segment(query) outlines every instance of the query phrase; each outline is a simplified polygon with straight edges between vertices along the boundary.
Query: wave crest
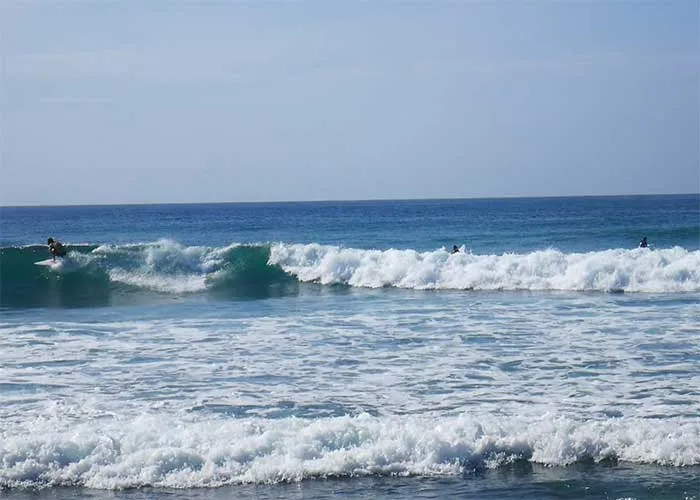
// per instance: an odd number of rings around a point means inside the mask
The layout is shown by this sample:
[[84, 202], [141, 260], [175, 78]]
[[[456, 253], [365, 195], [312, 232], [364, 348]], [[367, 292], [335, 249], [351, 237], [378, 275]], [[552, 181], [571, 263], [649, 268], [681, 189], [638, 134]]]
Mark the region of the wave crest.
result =
[[443, 249], [429, 252], [419, 252], [412, 250], [367, 250], [326, 246], [316, 244], [302, 245], [279, 244], [272, 247], [269, 261], [304, 281], [375, 288], [392, 287], [415, 289], [573, 291], [611, 291], [664, 293], [671, 292], [700, 292], [700, 251], [689, 251], [679, 247], [658, 250], [638, 249], [620, 249], [583, 253], [565, 253], [551, 248], [524, 254], [478, 255], [463, 252], [452, 254]]
[[131, 300], [152, 300], [162, 296], [207, 293], [239, 298], [255, 298], [298, 293], [298, 284], [302, 282], [372, 288], [391, 287], [409, 289], [571, 291], [675, 293], [700, 291], [700, 251], [689, 251], [679, 247], [655, 250], [641, 249], [620, 249], [583, 253], [565, 253], [551, 248], [524, 254], [479, 255], [468, 252], [452, 254], [445, 249], [423, 252], [412, 250], [371, 250], [313, 244], [229, 245], [224, 247], [186, 246], [171, 240], [161, 240], [151, 243], [123, 245], [81, 245], [68, 248], [67, 265], [57, 265], [50, 268], [33, 265], [46, 257], [46, 248], [38, 246], [4, 248], [0, 250], [0, 305], [25, 307], [42, 306], [104, 306]]
[[232, 244], [225, 247], [185, 246], [175, 241], [164, 239], [152, 243], [119, 245], [82, 245], [69, 247], [65, 263], [47, 268], [33, 264], [46, 258], [46, 248], [41, 246], [3, 248], [0, 261], [0, 304], [19, 307], [50, 306], [104, 306], [133, 301], [155, 300], [162, 296], [201, 293], [218, 293], [238, 297], [257, 297], [275, 293], [277, 288], [296, 281], [278, 267], [268, 265], [269, 247], [264, 245], [250, 245]]

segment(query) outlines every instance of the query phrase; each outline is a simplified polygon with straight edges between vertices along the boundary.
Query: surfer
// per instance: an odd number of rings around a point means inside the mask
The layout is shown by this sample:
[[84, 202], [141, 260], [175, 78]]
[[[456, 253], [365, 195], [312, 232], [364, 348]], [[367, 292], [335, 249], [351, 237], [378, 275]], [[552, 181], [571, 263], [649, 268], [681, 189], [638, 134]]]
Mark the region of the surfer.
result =
[[640, 242], [639, 245], [640, 248], [648, 248], [648, 245], [647, 238], [645, 235]]
[[48, 238], [47, 242], [49, 251], [52, 255], [54, 262], [57, 257], [63, 257], [66, 255], [66, 251], [63, 245], [58, 241], [52, 238]]
[[459, 249], [457, 245], [453, 245], [452, 254], [459, 253]]

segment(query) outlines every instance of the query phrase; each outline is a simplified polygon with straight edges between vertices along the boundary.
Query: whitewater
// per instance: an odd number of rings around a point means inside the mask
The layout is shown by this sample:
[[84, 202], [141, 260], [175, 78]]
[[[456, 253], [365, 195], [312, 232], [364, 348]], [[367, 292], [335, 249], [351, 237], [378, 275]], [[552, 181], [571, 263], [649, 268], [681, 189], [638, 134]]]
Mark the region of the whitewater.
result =
[[[670, 197], [638, 197], [220, 205], [0, 208], [0, 494], [9, 498], [329, 498], [667, 498], [700, 499], [700, 199], [696, 194]], [[49, 235], [64, 241], [69, 255], [49, 269], [33, 264], [48, 257], [43, 241]], [[653, 248], [637, 248], [640, 236], [647, 235]]]
[[388, 287], [419, 290], [467, 290], [574, 291], [672, 293], [700, 291], [700, 250], [690, 251], [680, 247], [653, 250], [645, 249], [614, 249], [581, 253], [567, 253], [551, 248], [522, 254], [478, 255], [466, 249], [454, 254], [444, 248], [422, 252], [410, 249], [371, 250], [315, 244], [288, 244], [250, 245], [235, 243], [222, 247], [186, 246], [172, 240], [165, 239], [145, 244], [74, 246], [67, 256], [52, 265], [53, 274], [32, 264], [46, 252], [43, 247], [32, 246], [5, 249], [3, 298], [10, 303], [20, 296], [14, 285], [27, 292], [28, 282], [34, 285], [30, 299], [37, 300], [47, 295], [50, 285], [68, 288], [74, 293], [101, 285], [107, 295], [117, 295], [117, 290], [122, 285], [121, 294], [152, 292], [167, 294], [192, 294], [226, 290], [245, 294], [248, 288], [272, 287], [297, 282], [365, 288]]

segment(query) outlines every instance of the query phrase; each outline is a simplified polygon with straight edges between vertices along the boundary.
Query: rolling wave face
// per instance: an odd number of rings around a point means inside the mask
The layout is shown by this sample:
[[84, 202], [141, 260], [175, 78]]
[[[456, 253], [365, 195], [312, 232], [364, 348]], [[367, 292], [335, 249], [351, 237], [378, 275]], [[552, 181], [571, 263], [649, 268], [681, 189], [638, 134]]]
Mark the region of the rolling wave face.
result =
[[303, 282], [371, 288], [388, 287], [411, 289], [573, 291], [676, 293], [700, 291], [700, 251], [689, 251], [679, 247], [658, 250], [638, 249], [618, 249], [585, 253], [565, 253], [551, 249], [522, 254], [476, 255], [466, 252], [451, 254], [444, 249], [423, 253], [412, 250], [372, 250], [345, 248], [315, 244], [231, 245], [226, 247], [184, 246], [169, 239], [146, 244], [94, 246], [88, 245], [70, 247], [66, 261], [51, 268], [33, 265], [48, 256], [43, 246], [15, 247], [0, 250], [0, 305], [15, 307], [60, 306], [102, 306], [150, 300], [177, 295], [204, 293], [233, 298], [260, 298], [298, 293], [298, 284]]
[[700, 251], [689, 251], [679, 247], [658, 250], [640, 249], [617, 249], [585, 253], [563, 253], [553, 248], [524, 254], [478, 255], [463, 252], [451, 254], [444, 250], [420, 253], [412, 250], [362, 250], [316, 245], [294, 245], [280, 244], [272, 247], [270, 261], [302, 281], [375, 288], [392, 287], [415, 289], [492, 290], [534, 290], [671, 293], [700, 291]]
[[13, 307], [61, 306], [74, 307], [91, 307], [154, 300], [160, 297], [207, 292], [235, 297], [261, 297], [289, 292], [297, 282], [278, 267], [268, 265], [269, 247], [237, 245], [219, 248], [205, 247], [187, 247], [169, 240], [161, 240], [153, 243], [128, 245], [78, 246], [69, 247], [66, 260], [50, 268], [33, 265], [38, 261], [47, 258], [46, 247], [38, 246], [5, 248], [0, 251], [0, 304]]

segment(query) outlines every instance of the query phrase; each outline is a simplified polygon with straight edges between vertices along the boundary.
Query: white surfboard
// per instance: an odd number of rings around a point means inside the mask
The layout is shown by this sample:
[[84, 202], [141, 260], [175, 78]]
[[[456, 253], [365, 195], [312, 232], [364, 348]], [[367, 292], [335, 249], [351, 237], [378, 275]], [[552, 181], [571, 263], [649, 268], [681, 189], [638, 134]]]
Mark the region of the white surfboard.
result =
[[60, 257], [55, 260], [51, 258], [44, 260], [35, 262], [34, 264], [40, 266], [46, 267], [54, 271], [59, 271], [68, 272], [74, 270], [76, 267], [75, 263], [68, 259], [64, 257]]
[[36, 265], [50, 267], [54, 266], [60, 263], [58, 261], [51, 259], [47, 259], [45, 260], [40, 261], [33, 263]]

